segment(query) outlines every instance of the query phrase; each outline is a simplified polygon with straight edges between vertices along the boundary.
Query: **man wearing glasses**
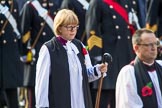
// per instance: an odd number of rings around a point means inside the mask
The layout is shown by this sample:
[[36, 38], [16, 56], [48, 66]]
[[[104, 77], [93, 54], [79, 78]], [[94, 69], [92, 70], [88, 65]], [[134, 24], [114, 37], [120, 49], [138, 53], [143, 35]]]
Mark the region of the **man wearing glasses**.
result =
[[128, 65], [124, 66], [121, 70], [117, 79], [116, 88], [116, 108], [162, 108], [162, 81], [162, 60], [155, 60], [157, 56], [157, 49], [159, 45], [159, 43], [155, 35], [151, 30], [145, 29], [140, 29], [135, 32], [132, 38], [132, 40], [133, 48], [137, 56], [136, 57], [134, 61], [133, 61]]

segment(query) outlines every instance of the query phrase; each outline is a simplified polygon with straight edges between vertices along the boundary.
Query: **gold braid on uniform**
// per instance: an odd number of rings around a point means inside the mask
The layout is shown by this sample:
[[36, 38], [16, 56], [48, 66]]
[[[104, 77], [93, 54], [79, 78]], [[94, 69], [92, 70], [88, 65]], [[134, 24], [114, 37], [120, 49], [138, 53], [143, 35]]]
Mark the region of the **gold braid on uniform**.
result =
[[102, 48], [102, 39], [99, 37], [95, 35], [95, 31], [90, 31], [91, 36], [89, 38], [87, 41], [88, 46], [89, 50], [92, 50], [93, 47], [96, 46], [100, 48]]
[[146, 28], [152, 30], [154, 32], [156, 32], [158, 28], [157, 25], [157, 24], [152, 25], [152, 26], [148, 23], [146, 23]]
[[25, 43], [29, 40], [31, 36], [31, 32], [29, 31], [24, 35], [22, 37], [22, 42]]

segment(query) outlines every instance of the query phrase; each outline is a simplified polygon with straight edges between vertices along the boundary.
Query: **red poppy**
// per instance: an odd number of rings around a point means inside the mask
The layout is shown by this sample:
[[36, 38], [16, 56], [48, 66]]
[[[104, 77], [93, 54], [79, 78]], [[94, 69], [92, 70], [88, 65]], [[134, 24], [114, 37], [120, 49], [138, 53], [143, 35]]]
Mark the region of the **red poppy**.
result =
[[150, 96], [151, 96], [153, 92], [152, 89], [152, 82], [149, 83], [145, 86], [142, 88], [142, 95], [143, 97]]
[[82, 48], [82, 52], [84, 56], [85, 55], [87, 54], [87, 50], [84, 48]]

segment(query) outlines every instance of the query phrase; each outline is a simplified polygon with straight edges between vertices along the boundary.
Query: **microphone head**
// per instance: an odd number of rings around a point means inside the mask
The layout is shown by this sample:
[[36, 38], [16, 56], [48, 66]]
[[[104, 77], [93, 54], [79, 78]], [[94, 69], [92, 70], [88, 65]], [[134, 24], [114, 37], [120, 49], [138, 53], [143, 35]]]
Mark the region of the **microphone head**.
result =
[[108, 62], [109, 65], [112, 61], [112, 56], [108, 53], [104, 53], [102, 61], [103, 63]]

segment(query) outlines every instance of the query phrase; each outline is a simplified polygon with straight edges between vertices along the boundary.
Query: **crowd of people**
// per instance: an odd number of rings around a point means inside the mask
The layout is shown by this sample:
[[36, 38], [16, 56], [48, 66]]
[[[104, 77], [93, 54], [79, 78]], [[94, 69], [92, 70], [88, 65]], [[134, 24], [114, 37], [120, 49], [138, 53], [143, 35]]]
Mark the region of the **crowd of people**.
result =
[[[101, 90], [101, 94], [99, 108], [154, 108], [152, 107], [162, 108], [162, 61], [159, 59], [162, 59], [162, 2], [161, 0], [0, 0], [0, 108], [56, 108], [54, 107], [63, 108], [94, 108], [95, 107], [100, 77], [104, 77]], [[103, 53], [109, 53], [113, 59], [113, 63], [103, 62]], [[151, 67], [151, 71], [147, 69]]]

